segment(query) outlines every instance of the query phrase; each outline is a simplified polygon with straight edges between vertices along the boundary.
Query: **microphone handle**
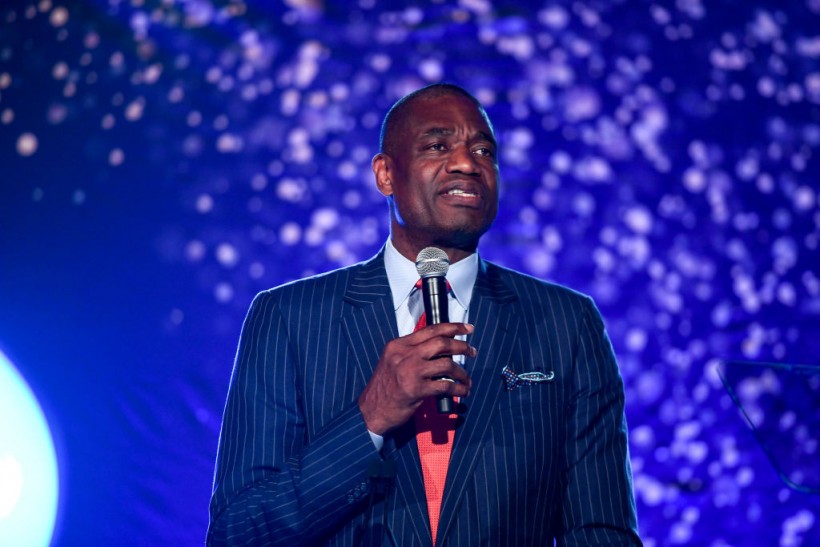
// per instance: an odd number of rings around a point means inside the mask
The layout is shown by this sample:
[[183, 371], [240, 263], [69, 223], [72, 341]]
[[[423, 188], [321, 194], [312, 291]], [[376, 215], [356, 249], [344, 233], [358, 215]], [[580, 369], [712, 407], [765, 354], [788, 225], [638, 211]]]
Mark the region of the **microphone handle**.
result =
[[443, 275], [426, 277], [422, 279], [422, 293], [427, 325], [432, 325], [449, 322], [449, 310], [446, 279]]
[[454, 402], [453, 398], [447, 395], [442, 395], [437, 397], [437, 409], [439, 414], [448, 414], [455, 413], [454, 406]]
[[[449, 322], [449, 312], [448, 293], [445, 275], [439, 275], [422, 278], [422, 294], [427, 322], [428, 325], [432, 325]], [[445, 395], [437, 397], [437, 405], [439, 414], [449, 414], [454, 412], [454, 402], [452, 397]], [[441, 380], [453, 381], [450, 377], [442, 377]]]

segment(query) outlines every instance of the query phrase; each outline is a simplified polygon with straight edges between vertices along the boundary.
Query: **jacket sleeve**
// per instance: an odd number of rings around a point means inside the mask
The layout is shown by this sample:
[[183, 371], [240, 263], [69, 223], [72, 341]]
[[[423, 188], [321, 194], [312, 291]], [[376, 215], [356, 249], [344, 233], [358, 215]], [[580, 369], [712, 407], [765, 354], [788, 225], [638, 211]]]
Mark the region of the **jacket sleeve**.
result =
[[211, 504], [207, 544], [212, 546], [245, 544], [289, 545], [314, 543], [344, 522], [349, 522], [356, 512], [362, 513], [368, 491], [367, 465], [379, 456], [355, 401], [332, 420], [308, 442], [298, 386], [298, 372], [283, 315], [271, 293], [261, 293], [255, 299], [245, 320], [232, 374], [221, 430]]
[[565, 486], [562, 503], [562, 533], [558, 545], [640, 545], [629, 458], [627, 429], [624, 413], [624, 388], [613, 351], [598, 310], [589, 298], [585, 298], [582, 317], [579, 328], [567, 419], [566, 443], [564, 448], [565, 472]]

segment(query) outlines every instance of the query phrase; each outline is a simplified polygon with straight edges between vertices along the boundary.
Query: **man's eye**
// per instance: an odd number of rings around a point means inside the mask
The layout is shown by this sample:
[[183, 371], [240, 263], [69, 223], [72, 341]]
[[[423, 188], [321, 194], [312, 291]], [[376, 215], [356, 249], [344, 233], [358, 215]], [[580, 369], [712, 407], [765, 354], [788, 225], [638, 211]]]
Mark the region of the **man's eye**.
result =
[[477, 148], [475, 152], [479, 155], [487, 157], [493, 157], [494, 155], [493, 151], [490, 149], [486, 147]]
[[435, 144], [431, 144], [428, 148], [432, 150], [439, 151], [441, 151], [445, 149], [445, 145], [442, 143], [433, 143]]

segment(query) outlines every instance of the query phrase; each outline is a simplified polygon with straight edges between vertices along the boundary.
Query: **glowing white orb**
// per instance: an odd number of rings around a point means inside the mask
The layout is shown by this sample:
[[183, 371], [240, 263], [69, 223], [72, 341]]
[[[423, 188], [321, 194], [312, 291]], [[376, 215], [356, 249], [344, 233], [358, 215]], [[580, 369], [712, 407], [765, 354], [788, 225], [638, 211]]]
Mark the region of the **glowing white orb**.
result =
[[31, 546], [48, 546], [51, 541], [56, 516], [58, 497], [58, 474], [54, 446], [48, 425], [36, 399], [26, 383], [5, 355], [0, 351], [0, 437], [0, 545]]

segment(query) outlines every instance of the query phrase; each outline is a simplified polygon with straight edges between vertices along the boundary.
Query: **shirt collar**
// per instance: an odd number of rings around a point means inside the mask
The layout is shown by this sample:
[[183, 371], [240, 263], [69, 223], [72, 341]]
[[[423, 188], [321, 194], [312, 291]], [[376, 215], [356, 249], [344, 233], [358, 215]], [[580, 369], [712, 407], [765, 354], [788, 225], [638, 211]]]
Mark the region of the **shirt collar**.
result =
[[[393, 299], [394, 309], [398, 309], [415, 289], [415, 285], [419, 278], [414, 262], [401, 255], [392, 243], [392, 239], [388, 239], [385, 248], [384, 259], [386, 271]], [[473, 289], [478, 271], [478, 253], [473, 253], [467, 257], [450, 266], [446, 278], [450, 284], [454, 297], [465, 310], [469, 309]]]

